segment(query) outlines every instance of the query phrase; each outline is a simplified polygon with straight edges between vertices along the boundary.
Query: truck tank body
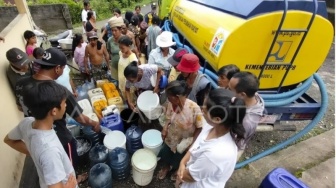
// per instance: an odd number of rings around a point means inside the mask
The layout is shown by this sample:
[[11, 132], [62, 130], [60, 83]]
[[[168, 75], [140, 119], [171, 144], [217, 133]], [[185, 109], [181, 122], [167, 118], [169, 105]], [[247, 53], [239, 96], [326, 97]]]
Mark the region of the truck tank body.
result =
[[[247, 1], [239, 0], [228, 0], [224, 1], [206, 0], [177, 0], [172, 2], [170, 14], [170, 20], [175, 28], [191, 45], [212, 67], [216, 70], [227, 64], [235, 64], [243, 71], [249, 71], [258, 76], [262, 68], [270, 47], [277, 30], [283, 14], [284, 5], [284, 1], [271, 1], [251, 0]], [[333, 28], [331, 23], [325, 18], [327, 15], [325, 1], [319, 1], [316, 15], [312, 25], [308, 32], [299, 52], [294, 62], [291, 66], [287, 65], [292, 59], [304, 33], [292, 31], [281, 31], [270, 54], [267, 59], [268, 62], [260, 79], [260, 89], [269, 89], [278, 87], [287, 69], [289, 69], [288, 75], [281, 86], [289, 86], [302, 82], [311, 76], [317, 71], [324, 61], [329, 51], [333, 38]], [[312, 16], [313, 6], [313, 1], [293, 0], [288, 3], [288, 9], [282, 29], [295, 30], [306, 29]]]

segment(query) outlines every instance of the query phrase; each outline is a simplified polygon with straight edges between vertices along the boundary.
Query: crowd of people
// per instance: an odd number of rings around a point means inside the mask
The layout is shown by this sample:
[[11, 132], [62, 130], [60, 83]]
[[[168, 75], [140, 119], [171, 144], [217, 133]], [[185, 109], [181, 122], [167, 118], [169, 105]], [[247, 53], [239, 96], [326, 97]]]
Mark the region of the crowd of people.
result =
[[[163, 179], [171, 172], [170, 179], [175, 182], [176, 187], [223, 187], [233, 172], [236, 163], [244, 151], [255, 132], [258, 124], [264, 112], [264, 102], [257, 92], [259, 88], [259, 82], [256, 76], [249, 72], [242, 71], [234, 64], [224, 66], [218, 70], [218, 88], [213, 88], [206, 76], [199, 71], [201, 65], [199, 57], [183, 48], [176, 48], [172, 32], [162, 31], [160, 27], [160, 20], [156, 14], [156, 3], [151, 3], [151, 11], [143, 16], [140, 6], [136, 6], [134, 11], [127, 11], [123, 20], [120, 9], [114, 8], [113, 15], [101, 30], [96, 27], [96, 14], [91, 8], [89, 3], [85, 1], [82, 13], [83, 27], [83, 33], [73, 35], [73, 52], [74, 58], [84, 79], [88, 81], [99, 80], [109, 77], [118, 81], [118, 86], [128, 107], [138, 113], [133, 93], [137, 96], [147, 89], [159, 94], [163, 102], [165, 119], [162, 130], [163, 147], [159, 153], [163, 166], [157, 175], [159, 179]], [[50, 187], [59, 185], [61, 187], [74, 187], [87, 179], [87, 173], [76, 175], [78, 167], [78, 156], [76, 148], [76, 141], [66, 126], [66, 114], [84, 126], [91, 126], [95, 132], [100, 132], [100, 123], [90, 119], [82, 113], [82, 109], [76, 101], [76, 88], [71, 79], [67, 65], [67, 58], [63, 52], [56, 48], [43, 49], [35, 46], [36, 42], [36, 35], [31, 31], [26, 31], [22, 34], [26, 40], [26, 53], [17, 48], [10, 49], [6, 54], [9, 64], [7, 75], [11, 87], [15, 95], [18, 109], [24, 113], [25, 119], [6, 136], [4, 141], [11, 147], [27, 155], [26, 161], [32, 160], [37, 168], [34, 172], [38, 173], [40, 187]], [[169, 82], [165, 88], [160, 88], [159, 83], [165, 76]], [[152, 76], [156, 80], [155, 85], [151, 84]]]

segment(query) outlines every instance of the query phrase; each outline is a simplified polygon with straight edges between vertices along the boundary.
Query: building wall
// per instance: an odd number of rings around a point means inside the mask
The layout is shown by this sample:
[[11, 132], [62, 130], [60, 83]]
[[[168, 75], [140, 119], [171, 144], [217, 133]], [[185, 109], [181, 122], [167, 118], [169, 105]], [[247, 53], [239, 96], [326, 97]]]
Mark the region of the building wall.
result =
[[14, 188], [19, 187], [19, 184], [21, 176], [24, 159], [24, 155], [19, 153], [3, 143], [3, 139], [10, 130], [16, 126], [23, 117], [23, 114], [17, 110], [14, 94], [12, 92], [8, 83], [5, 71], [8, 66], [8, 63], [5, 55], [7, 50], [13, 47], [17, 47], [24, 50], [24, 41], [22, 35], [23, 31], [27, 29], [32, 29], [32, 21], [29, 15], [29, 9], [27, 12], [26, 2], [23, 0], [15, 0], [18, 9], [20, 13], [7, 25], [7, 27], [2, 27], [0, 32], [0, 36], [5, 37], [5, 43], [0, 42], [0, 83], [1, 87], [0, 108], [0, 117], [1, 121], [0, 126], [0, 165], [1, 173], [0, 180], [1, 184], [0, 187], [9, 188]]
[[[70, 15], [68, 7], [66, 4], [52, 4], [48, 5], [37, 5], [29, 6], [29, 8], [30, 12], [35, 24], [40, 28], [46, 32], [51, 33], [49, 32], [54, 32], [56, 30], [63, 30], [72, 29], [72, 24]], [[7, 6], [5, 7], [0, 7], [1, 16], [0, 17], [0, 28], [4, 28], [6, 26], [10, 23], [10, 21], [14, 19], [18, 13], [17, 7], [13, 6]]]

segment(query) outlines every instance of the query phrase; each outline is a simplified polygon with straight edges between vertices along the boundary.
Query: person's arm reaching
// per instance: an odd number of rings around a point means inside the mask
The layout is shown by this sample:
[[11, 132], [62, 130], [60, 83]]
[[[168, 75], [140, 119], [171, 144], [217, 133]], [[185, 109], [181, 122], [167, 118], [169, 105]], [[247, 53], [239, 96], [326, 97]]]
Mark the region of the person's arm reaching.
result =
[[28, 155], [30, 155], [30, 154], [25, 144], [22, 140], [13, 140], [8, 137], [8, 135], [6, 135], [6, 137], [4, 139], [4, 143], [5, 143], [15, 150], [21, 153]]
[[110, 66], [109, 60], [110, 60], [109, 54], [105, 45], [104, 43], [103, 45], [103, 51], [106, 63], [106, 65], [107, 65], [109, 70], [111, 71], [112, 70]]
[[86, 46], [85, 51], [84, 62], [85, 70], [87, 74], [91, 74], [90, 73], [88, 66], [88, 61], [89, 55], [88, 50], [88, 46]]

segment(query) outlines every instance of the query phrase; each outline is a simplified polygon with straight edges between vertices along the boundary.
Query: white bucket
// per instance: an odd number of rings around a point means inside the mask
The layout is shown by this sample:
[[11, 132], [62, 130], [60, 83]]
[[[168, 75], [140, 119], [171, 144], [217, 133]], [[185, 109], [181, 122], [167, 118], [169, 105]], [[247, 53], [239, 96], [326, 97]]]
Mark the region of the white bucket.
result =
[[151, 152], [149, 150], [143, 149], [138, 149], [133, 155], [131, 161], [132, 165], [132, 169], [133, 179], [136, 184], [140, 186], [145, 186], [149, 184], [152, 180], [155, 168], [156, 168], [157, 164], [156, 156]]
[[154, 91], [147, 90], [149, 91], [145, 91], [140, 94], [137, 100], [137, 106], [139, 109], [139, 110], [143, 112], [147, 118], [151, 120], [158, 119], [162, 113], [162, 106], [161, 108], [160, 103], [159, 96], [155, 93], [152, 92]]
[[156, 156], [157, 156], [161, 149], [163, 141], [162, 139], [161, 132], [155, 129], [151, 129], [144, 132], [141, 138], [142, 143], [145, 149], [152, 151], [155, 155]]
[[96, 89], [92, 89], [88, 91], [88, 95], [90, 99], [91, 98], [98, 95], [104, 95], [104, 93], [102, 89], [100, 88], [94, 88]]
[[110, 151], [117, 147], [121, 147], [126, 149], [126, 137], [123, 132], [119, 131], [115, 130], [117, 131], [112, 131], [107, 134], [104, 138], [103, 142], [105, 147], [109, 149], [109, 151]]
[[78, 102], [78, 103], [83, 110], [82, 114], [83, 113], [85, 115], [87, 115], [93, 113], [92, 107], [88, 99], [84, 99], [79, 101]]
[[80, 126], [78, 125], [73, 125], [67, 124], [66, 126], [70, 131], [73, 137], [81, 136], [80, 135]]

